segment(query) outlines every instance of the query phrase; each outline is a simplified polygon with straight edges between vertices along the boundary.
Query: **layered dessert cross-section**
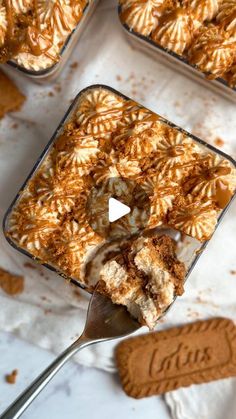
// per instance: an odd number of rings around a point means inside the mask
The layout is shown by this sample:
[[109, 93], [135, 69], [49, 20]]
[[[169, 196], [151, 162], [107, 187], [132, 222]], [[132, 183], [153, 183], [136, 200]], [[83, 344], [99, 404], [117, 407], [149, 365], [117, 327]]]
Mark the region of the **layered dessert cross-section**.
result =
[[132, 316], [138, 319], [140, 323], [146, 324], [151, 329], [154, 327], [158, 319], [170, 305], [177, 295], [182, 295], [186, 269], [183, 263], [178, 260], [175, 252], [176, 246], [175, 241], [168, 236], [163, 235], [159, 237], [149, 238], [141, 237], [122, 245], [119, 250], [108, 253], [105, 258], [103, 266], [100, 273], [100, 280], [98, 286], [98, 291], [108, 296], [114, 303], [125, 305], [128, 309]]

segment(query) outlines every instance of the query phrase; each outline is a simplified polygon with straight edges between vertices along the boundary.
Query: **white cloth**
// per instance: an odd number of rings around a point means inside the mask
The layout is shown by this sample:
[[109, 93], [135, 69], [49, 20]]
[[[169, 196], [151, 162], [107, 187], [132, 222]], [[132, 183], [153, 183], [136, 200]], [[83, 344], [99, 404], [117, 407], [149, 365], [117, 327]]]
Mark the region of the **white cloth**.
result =
[[[69, 64], [56, 84], [42, 86], [34, 84], [14, 71], [10, 72], [27, 96], [27, 101], [21, 111], [5, 117], [0, 124], [0, 216], [2, 216], [69, 106], [71, 99], [83, 88], [91, 84], [101, 83], [110, 85], [181, 126], [211, 142], [218, 136], [225, 140], [224, 151], [236, 156], [236, 128], [235, 105], [227, 100], [215, 95], [205, 88], [159, 62], [132, 48], [125, 38], [117, 17], [116, 0], [106, 0], [101, 2], [92, 19], [75, 49]], [[0, 265], [15, 273], [23, 274], [25, 278], [25, 293], [13, 298], [0, 291], [0, 329], [13, 333], [42, 347], [58, 353], [77, 337], [82, 330], [85, 320], [88, 296], [80, 290], [81, 296], [75, 295], [74, 290], [61, 278], [37, 264], [35, 270], [23, 265], [28, 259], [10, 247], [2, 236], [0, 246]], [[183, 297], [179, 298], [157, 329], [215, 316], [227, 316], [236, 320], [236, 276], [230, 274], [230, 270], [236, 270], [236, 248], [235, 244], [236, 230], [236, 205], [233, 204], [195, 268], [186, 285], [186, 291]], [[225, 381], [179, 390], [165, 396], [175, 419], [218, 419], [236, 417], [236, 405], [233, 398], [236, 391], [236, 380], [230, 379]], [[114, 371], [113, 349], [117, 342], [96, 345], [81, 352], [75, 359], [85, 365], [98, 367], [108, 371]], [[69, 68], [76, 60], [79, 64], [76, 69]], [[13, 128], [14, 123], [18, 123], [18, 128]], [[51, 91], [55, 96], [48, 96]]]

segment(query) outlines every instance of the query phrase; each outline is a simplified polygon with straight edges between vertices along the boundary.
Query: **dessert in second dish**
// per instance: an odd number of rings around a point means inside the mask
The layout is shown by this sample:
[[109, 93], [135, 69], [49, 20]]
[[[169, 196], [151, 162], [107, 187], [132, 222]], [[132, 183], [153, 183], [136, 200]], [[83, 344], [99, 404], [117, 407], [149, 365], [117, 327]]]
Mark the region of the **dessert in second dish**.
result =
[[76, 27], [82, 17], [86, 7], [91, 0], [16, 0], [12, 1], [6, 0], [0, 0], [0, 63], [10, 60], [14, 60], [20, 66], [28, 70], [39, 71], [50, 67], [57, 63], [60, 57], [60, 53], [68, 37]]
[[235, 0], [182, 0], [178, 1], [160, 0], [120, 0], [120, 15], [122, 23], [126, 25], [130, 30], [147, 38], [165, 49], [185, 58], [191, 64], [196, 67], [210, 78], [224, 78], [231, 87], [236, 87], [235, 67], [236, 63], [236, 4]]

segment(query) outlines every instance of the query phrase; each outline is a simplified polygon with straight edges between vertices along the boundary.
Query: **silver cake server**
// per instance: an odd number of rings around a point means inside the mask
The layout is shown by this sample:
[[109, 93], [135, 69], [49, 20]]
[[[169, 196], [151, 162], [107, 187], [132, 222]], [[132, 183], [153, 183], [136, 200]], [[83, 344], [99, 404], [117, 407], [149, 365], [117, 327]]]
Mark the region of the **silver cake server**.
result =
[[0, 417], [0, 419], [18, 419], [28, 407], [59, 370], [66, 362], [80, 350], [90, 345], [101, 342], [123, 337], [132, 333], [142, 326], [132, 318], [124, 306], [116, 305], [112, 303], [110, 299], [98, 293], [95, 289], [90, 301], [88, 309], [87, 318], [84, 330], [80, 337], [60, 355], [56, 359], [45, 371], [36, 378], [33, 382], [5, 411]]

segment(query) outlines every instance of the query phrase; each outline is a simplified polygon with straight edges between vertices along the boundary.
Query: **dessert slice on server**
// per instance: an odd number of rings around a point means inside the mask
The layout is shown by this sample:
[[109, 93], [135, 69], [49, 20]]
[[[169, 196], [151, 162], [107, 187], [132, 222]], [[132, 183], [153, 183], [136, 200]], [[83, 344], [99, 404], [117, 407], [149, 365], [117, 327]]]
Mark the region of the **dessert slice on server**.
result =
[[110, 297], [114, 303], [125, 305], [131, 314], [142, 323], [147, 325], [149, 328], [153, 328], [161, 315], [170, 305], [173, 301], [176, 295], [181, 295], [183, 292], [183, 285], [186, 272], [184, 264], [178, 260], [175, 252], [176, 246], [176, 242], [166, 234], [159, 237], [141, 237], [123, 244], [119, 250], [107, 254], [103, 267], [100, 273], [100, 281], [98, 287], [98, 291]]

